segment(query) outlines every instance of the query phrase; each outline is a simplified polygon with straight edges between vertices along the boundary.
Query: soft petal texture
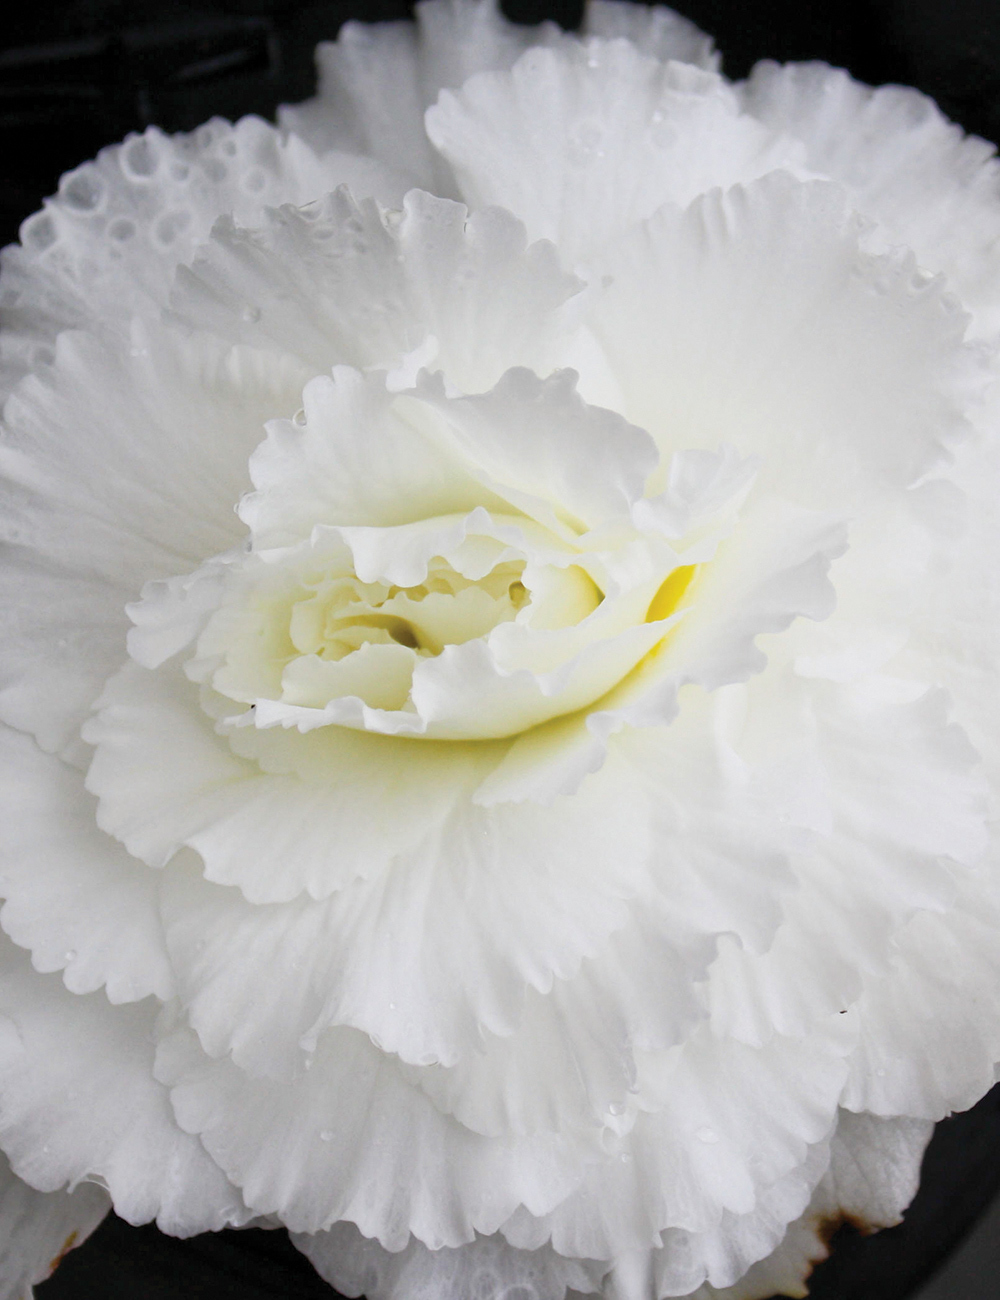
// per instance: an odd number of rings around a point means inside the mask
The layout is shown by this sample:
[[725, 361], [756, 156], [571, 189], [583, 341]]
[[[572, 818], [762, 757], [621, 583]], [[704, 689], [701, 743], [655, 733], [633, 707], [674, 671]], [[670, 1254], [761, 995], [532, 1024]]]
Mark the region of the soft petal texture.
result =
[[311, 1261], [321, 1276], [345, 1296], [364, 1297], [368, 1300], [395, 1300], [396, 1296], [414, 1300], [463, 1300], [471, 1294], [482, 1300], [497, 1300], [512, 1288], [524, 1300], [562, 1300], [568, 1290], [590, 1294], [598, 1290], [605, 1268], [602, 1264], [567, 1259], [544, 1247], [536, 1251], [515, 1251], [501, 1236], [481, 1237], [461, 1248], [430, 1251], [413, 1237], [398, 1253], [387, 1252], [375, 1241], [363, 1237], [351, 1223], [343, 1222], [323, 1233], [293, 1235], [293, 1241]]
[[5, 1157], [0, 1157], [0, 1300], [30, 1300], [33, 1286], [51, 1275], [64, 1255], [84, 1241], [104, 1217], [111, 1205], [106, 1192], [95, 1184], [83, 1183], [71, 1192], [38, 1192], [14, 1175]]
[[596, 0], [577, 35], [511, 25], [488, 0], [429, 0], [413, 24], [351, 25], [320, 53], [321, 91], [274, 129], [252, 118], [172, 140], [152, 129], [71, 174], [4, 263], [6, 423], [0, 453], [9, 621], [0, 660], [0, 810], [11, 827], [0, 861], [0, 1146], [46, 1199], [95, 1179], [124, 1216], [186, 1234], [261, 1217], [293, 1228], [325, 1277], [372, 1300], [752, 1300], [801, 1290], [830, 1226], [846, 1216], [873, 1227], [899, 1217], [932, 1122], [990, 1087], [1000, 1059], [995, 822], [1000, 761], [995, 654], [998, 613], [995, 166], [911, 91], [870, 91], [825, 68], [760, 69], [740, 88], [720, 77], [709, 39], [669, 10]]
[[280, 203], [306, 204], [345, 182], [360, 195], [375, 195], [387, 202], [398, 202], [406, 187], [371, 160], [334, 155], [321, 160], [299, 137], [285, 137], [259, 118], [249, 117], [233, 126], [217, 118], [188, 135], [168, 136], [155, 127], [101, 152], [97, 159], [64, 176], [59, 193], [22, 227], [22, 245], [9, 247], [3, 254], [4, 294], [0, 314], [4, 327], [1, 375], [4, 395], [27, 369], [50, 360], [56, 335], [62, 329], [93, 326], [121, 337], [133, 313], [165, 305], [176, 266], [189, 260], [220, 214], [231, 213], [244, 222], [257, 221], [266, 207]]
[[[825, 1170], [802, 1217], [791, 1223], [785, 1236], [731, 1285], [704, 1283], [684, 1294], [683, 1300], [761, 1300], [774, 1294], [805, 1296], [804, 1282], [814, 1263], [828, 1252], [820, 1233], [843, 1217], [870, 1229], [895, 1223], [912, 1197], [931, 1126], [920, 1120], [884, 1120], [842, 1111], [831, 1142], [817, 1145], [814, 1163]], [[392, 1300], [413, 1296], [417, 1300], [463, 1300], [473, 1286], [484, 1300], [499, 1300], [511, 1285], [523, 1288], [527, 1300], [560, 1300], [566, 1287], [585, 1295], [599, 1290], [608, 1265], [600, 1261], [570, 1260], [545, 1247], [529, 1252], [512, 1247], [501, 1237], [479, 1238], [471, 1248], [431, 1252], [412, 1239], [402, 1251], [390, 1254], [375, 1241], [364, 1238], [352, 1224], [341, 1224], [324, 1233], [294, 1235], [295, 1244], [307, 1255], [324, 1278], [347, 1296], [364, 1294], [371, 1300]], [[607, 1279], [610, 1294], [617, 1297], [644, 1296], [651, 1276], [661, 1295], [681, 1295], [684, 1279], [698, 1274], [699, 1257], [708, 1245], [690, 1234], [672, 1231], [663, 1246], [614, 1270]], [[753, 1246], [731, 1219], [725, 1225], [730, 1241], [740, 1241], [735, 1258], [730, 1254], [729, 1267], [743, 1268]], [[761, 1214], [758, 1241], [775, 1230]], [[785, 1219], [776, 1218], [778, 1235], [784, 1232]], [[719, 1240], [715, 1251], [728, 1249]]]
[[371, 157], [414, 184], [452, 197], [449, 173], [434, 153], [423, 130], [423, 112], [444, 86], [460, 86], [468, 76], [485, 68], [508, 68], [529, 45], [559, 43], [564, 37], [551, 21], [532, 29], [509, 23], [493, 0], [456, 3], [452, 0], [434, 0], [416, 6], [417, 22], [345, 23], [336, 43], [321, 43], [316, 52], [319, 79], [318, 96], [304, 105], [281, 109], [280, 123], [321, 152], [334, 149]]
[[996, 1074], [993, 1064], [1000, 1056], [1000, 1039], [994, 1019], [976, 1014], [982, 1005], [992, 1005], [998, 978], [995, 902], [979, 896], [972, 911], [967, 903], [952, 909], [946, 916], [918, 913], [896, 939], [890, 969], [866, 989], [857, 1007], [861, 1036], [845, 1095], [845, 1105], [879, 1114], [907, 1114], [934, 1120], [969, 1106], [991, 1086]]
[[353, 1024], [376, 1037], [383, 1047], [415, 1062], [452, 1061], [486, 1030], [506, 1035], [519, 1020], [526, 985], [547, 993], [553, 978], [569, 978], [628, 918], [622, 901], [640, 889], [648, 829], [621, 769], [612, 763], [593, 779], [595, 815], [579, 811], [571, 834], [567, 834], [561, 809], [481, 810], [458, 798], [427, 831], [370, 880], [359, 880], [319, 903], [305, 897], [283, 904], [251, 904], [236, 890], [210, 885], [193, 872], [168, 874], [167, 939], [182, 977], [181, 995], [209, 1052], [231, 1051], [254, 1071], [286, 1071], [303, 1039], [307, 1044], [326, 1024]]
[[1000, 326], [1000, 258], [995, 229], [1000, 170], [992, 143], [965, 134], [945, 117], [930, 98], [913, 89], [897, 86], [869, 87], [852, 80], [845, 72], [819, 63], [780, 65], [765, 61], [757, 65], [740, 92], [747, 111], [774, 130], [791, 134], [805, 145], [807, 168], [845, 184], [855, 207], [879, 223], [872, 240], [880, 247], [902, 244], [913, 250], [922, 268], [945, 274], [950, 286], [973, 313], [977, 334], [993, 334]]
[[689, 63], [708, 71], [718, 72], [719, 56], [714, 50], [714, 41], [682, 15], [663, 6], [628, 2], [618, 3], [613, 0], [587, 0], [584, 11], [582, 33], [606, 39], [627, 38], [643, 53], [664, 61], [672, 60]]
[[[240, 1199], [197, 1142], [176, 1126], [165, 1089], [152, 1078], [153, 1035], [158, 1005], [150, 1001], [112, 1008], [102, 993], [71, 995], [55, 975], [42, 975], [33, 970], [26, 955], [4, 939], [2, 948], [0, 1064], [2, 1068], [0, 1142], [16, 1174], [44, 1192], [92, 1179], [107, 1187], [118, 1213], [134, 1224], [154, 1219], [166, 1231], [182, 1236], [244, 1222], [249, 1217]], [[85, 1126], [79, 1123], [81, 1110], [88, 1117]]]
[[833, 509], [849, 501], [852, 515], [893, 487], [908, 487], [945, 458], [948, 444], [969, 431], [966, 408], [989, 378], [978, 353], [962, 343], [967, 318], [939, 282], [923, 279], [907, 256], [866, 254], [859, 245], [859, 226], [840, 187], [821, 182], [802, 184], [779, 172], [756, 183], [696, 200], [685, 212], [667, 207], [621, 242], [606, 260], [613, 283], [591, 312], [593, 323], [625, 400], [624, 413], [668, 448], [706, 446], [713, 451], [723, 435], [743, 455], [754, 452], [766, 458], [756, 481], [761, 491], [780, 481], [783, 494], [815, 509]]
[[845, 1220], [868, 1231], [898, 1223], [917, 1188], [921, 1159], [932, 1130], [928, 1122], [912, 1119], [885, 1119], [841, 1110], [829, 1153], [829, 1166], [820, 1180], [804, 1215], [789, 1224], [782, 1242], [766, 1257], [759, 1260], [734, 1285], [716, 1288], [706, 1284], [684, 1300], [770, 1300], [771, 1296], [805, 1297], [808, 1293], [808, 1279], [815, 1264], [829, 1255], [829, 1232]]
[[463, 198], [474, 205], [497, 204], [509, 208], [525, 221], [530, 237], [554, 240], [569, 266], [600, 251], [614, 237], [667, 202], [684, 205], [709, 187], [751, 180], [781, 166], [795, 166], [802, 151], [789, 141], [775, 138], [747, 116], [741, 116], [735, 95], [720, 77], [680, 62], [662, 65], [640, 53], [628, 41], [594, 39], [582, 45], [533, 50], [521, 58], [510, 73], [479, 73], [455, 93], [445, 92], [427, 115], [427, 130], [434, 144], [455, 168]]
[[318, 374], [339, 363], [395, 370], [429, 341], [428, 359], [466, 392], [489, 388], [506, 368], [535, 359], [555, 330], [554, 312], [580, 286], [559, 268], [554, 248], [541, 242], [528, 246], [523, 226], [507, 212], [494, 209], [470, 213], [463, 205], [414, 190], [403, 199], [400, 213], [388, 212], [371, 200], [359, 204], [345, 187], [306, 208], [273, 211], [250, 231], [227, 221], [218, 224], [190, 270], [181, 268], [173, 296], [173, 310], [183, 319], [228, 339], [298, 356]]
[[[53, 367], [23, 383], [4, 409], [6, 437], [0, 452], [0, 485], [5, 507], [5, 561], [0, 590], [14, 611], [0, 662], [0, 714], [5, 722], [34, 733], [44, 748], [59, 749], [71, 739], [106, 678], [121, 663], [126, 604], [150, 578], [165, 578], [242, 539], [232, 506], [248, 485], [246, 459], [262, 435], [265, 420], [296, 406], [304, 376], [297, 363], [202, 337], [189, 339], [137, 322], [129, 346], [118, 348], [90, 334], [73, 331], [60, 336]], [[52, 635], [57, 609], [72, 629]]]
[[173, 984], [158, 907], [157, 878], [96, 827], [93, 798], [84, 790], [82, 773], [38, 749], [29, 737], [0, 728], [0, 753], [8, 773], [0, 790], [0, 819], [6, 827], [0, 857], [0, 893], [6, 899], [0, 917], [4, 930], [19, 945], [30, 950], [39, 971], [64, 971], [64, 983], [73, 993], [88, 993], [103, 987], [113, 1003], [139, 1001], [153, 994], [164, 1000], [172, 995]]
[[411, 1231], [432, 1249], [470, 1242], [477, 1232], [491, 1234], [522, 1201], [533, 1213], [543, 1213], [563, 1198], [579, 1178], [580, 1152], [561, 1137], [492, 1140], [473, 1134], [439, 1113], [428, 1098], [405, 1082], [393, 1057], [374, 1046], [366, 1034], [341, 1028], [323, 1035], [310, 1069], [292, 1083], [249, 1078], [229, 1060], [206, 1058], [190, 1031], [180, 1030], [162, 1040], [158, 1054], [157, 1076], [168, 1083], [179, 1123], [186, 1131], [199, 1134], [206, 1149], [240, 1188], [248, 1205], [258, 1213], [277, 1213], [292, 1231], [316, 1232], [341, 1219], [356, 1223], [364, 1235], [377, 1237], [387, 1249], [402, 1249]]

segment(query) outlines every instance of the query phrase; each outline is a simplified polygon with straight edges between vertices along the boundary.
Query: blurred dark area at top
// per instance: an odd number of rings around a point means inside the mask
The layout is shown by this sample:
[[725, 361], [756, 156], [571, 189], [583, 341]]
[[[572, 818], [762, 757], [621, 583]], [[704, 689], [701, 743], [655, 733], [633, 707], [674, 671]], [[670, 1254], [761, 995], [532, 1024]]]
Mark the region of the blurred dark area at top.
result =
[[[312, 50], [318, 40], [333, 38], [346, 19], [385, 20], [407, 17], [413, 6], [405, 0], [220, 0], [211, 3], [137, 0], [16, 0], [0, 31], [0, 142], [4, 169], [0, 190], [0, 244], [16, 238], [18, 224], [55, 190], [59, 175], [130, 132], [155, 123], [169, 131], [190, 130], [214, 114], [234, 119], [252, 111], [270, 117], [279, 103], [306, 99], [314, 85]], [[818, 59], [848, 68], [854, 76], [874, 84], [893, 82], [914, 85], [934, 97], [947, 114], [970, 131], [1000, 141], [1000, 0], [678, 0], [674, 7], [716, 38], [728, 76], [739, 79], [763, 56], [781, 61]], [[513, 20], [533, 23], [548, 17], [571, 29], [579, 23], [583, 0], [503, 0], [503, 9]]]

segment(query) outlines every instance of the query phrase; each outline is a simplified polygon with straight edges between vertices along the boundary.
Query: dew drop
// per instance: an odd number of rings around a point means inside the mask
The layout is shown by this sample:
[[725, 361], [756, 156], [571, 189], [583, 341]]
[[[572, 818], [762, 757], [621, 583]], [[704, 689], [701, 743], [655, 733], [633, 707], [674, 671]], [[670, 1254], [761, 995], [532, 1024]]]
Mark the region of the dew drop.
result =
[[609, 1114], [616, 1117], [621, 1116], [624, 1112], [625, 1108], [623, 1104], [615, 1102], [613, 1102], [608, 1105], [607, 1109]]
[[164, 214], [157, 222], [154, 229], [154, 236], [157, 242], [165, 246], [171, 244], [177, 236], [184, 232], [191, 223], [192, 217], [190, 211], [180, 209]]
[[64, 954], [64, 960], [68, 963], [76, 959], [77, 953], [75, 949], [68, 949]]
[[135, 137], [124, 146], [121, 157], [123, 170], [134, 179], [147, 179], [155, 173], [158, 165], [158, 160], [156, 153], [148, 140], [143, 137]]
[[54, 244], [57, 239], [57, 232], [51, 216], [48, 212], [42, 212], [33, 216], [23, 223], [19, 232], [22, 243], [38, 252], [43, 252]]
[[127, 217], [118, 217], [107, 226], [107, 233], [109, 238], [119, 243], [125, 242], [131, 239], [136, 231], [135, 223]]
[[709, 1144], [716, 1144], [719, 1140], [719, 1136], [715, 1130], [707, 1126], [703, 1126], [696, 1130], [696, 1137], [702, 1142]]
[[246, 304], [241, 313], [241, 317], [244, 322], [250, 324], [254, 324], [260, 321], [261, 317], [261, 312], [259, 308], [252, 304]]
[[103, 186], [98, 178], [87, 171], [78, 171], [66, 177], [60, 187], [59, 196], [67, 206], [79, 212], [93, 212], [98, 206], [103, 196]]
[[325, 1129], [320, 1132], [320, 1140], [323, 1142], [327, 1142], [331, 1141], [333, 1135], [331, 1130]]

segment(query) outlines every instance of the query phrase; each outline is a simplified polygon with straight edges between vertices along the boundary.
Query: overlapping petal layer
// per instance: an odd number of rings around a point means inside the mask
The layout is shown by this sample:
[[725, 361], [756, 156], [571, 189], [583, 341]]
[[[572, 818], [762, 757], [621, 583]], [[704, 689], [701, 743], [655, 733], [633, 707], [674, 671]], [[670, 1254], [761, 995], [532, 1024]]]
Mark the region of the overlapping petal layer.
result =
[[930, 1122], [984, 1093], [997, 1062], [996, 738], [997, 491], [993, 165], [909, 91], [867, 91], [828, 69], [760, 67], [742, 88], [719, 77], [708, 39], [669, 11], [597, 0], [580, 35], [513, 26], [482, 0], [432, 0], [413, 24], [355, 25], [320, 53], [321, 93], [274, 128], [253, 119], [172, 140], [151, 129], [75, 172], [5, 260], [4, 591], [17, 608], [0, 655], [4, 821], [0, 1146], [32, 1188], [0, 1201], [0, 1229], [36, 1195], [27, 1253], [0, 1255], [2, 1284], [40, 1271], [36, 1243], [101, 1211], [80, 1180], [99, 1180], [122, 1215], [182, 1234], [271, 1215], [341, 1290], [379, 1300], [562, 1300], [567, 1291], [619, 1300], [749, 1300], [799, 1289], [836, 1216], [892, 1223], [910, 1198]]

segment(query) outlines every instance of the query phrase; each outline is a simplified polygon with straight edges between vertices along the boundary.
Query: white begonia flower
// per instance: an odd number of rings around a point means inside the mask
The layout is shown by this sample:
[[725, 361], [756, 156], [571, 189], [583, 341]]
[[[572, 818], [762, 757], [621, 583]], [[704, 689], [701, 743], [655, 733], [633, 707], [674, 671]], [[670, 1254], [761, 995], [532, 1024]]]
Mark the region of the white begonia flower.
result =
[[1000, 1060], [998, 860], [990, 823], [998, 784], [998, 410], [992, 390], [1000, 309], [997, 165], [914, 91], [865, 89], [829, 68], [760, 66], [742, 87], [724, 81], [707, 39], [670, 11], [592, 0], [582, 36], [510, 26], [486, 0], [424, 0], [415, 25], [349, 26], [320, 53], [321, 93], [271, 127], [253, 118], [172, 139], [152, 128], [74, 172], [4, 256], [4, 632], [0, 702], [3, 784], [0, 1142], [16, 1178], [0, 1202], [0, 1294], [13, 1296], [104, 1209], [182, 1235], [260, 1219], [283, 1224], [327, 1280], [369, 1300], [489, 1297], [742, 1300], [802, 1290], [828, 1220], [893, 1223], [911, 1198], [933, 1121], [983, 1095]]

